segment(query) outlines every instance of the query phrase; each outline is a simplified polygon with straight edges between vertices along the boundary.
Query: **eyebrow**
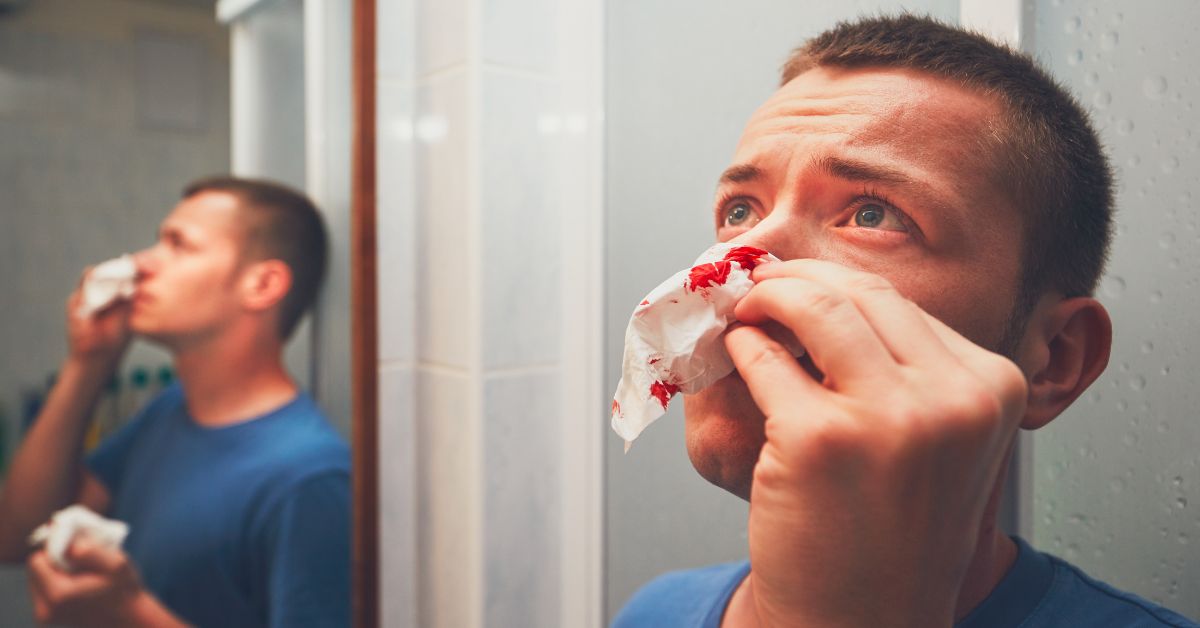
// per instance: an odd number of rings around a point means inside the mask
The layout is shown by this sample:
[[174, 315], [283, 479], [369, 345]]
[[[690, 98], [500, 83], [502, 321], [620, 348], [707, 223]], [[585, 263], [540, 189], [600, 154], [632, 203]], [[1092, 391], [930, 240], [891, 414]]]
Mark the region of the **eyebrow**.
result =
[[720, 177], [719, 184], [736, 183], [742, 183], [763, 178], [767, 174], [764, 170], [756, 166], [748, 164], [733, 166], [725, 170]]
[[913, 179], [901, 171], [865, 162], [832, 156], [813, 157], [812, 164], [814, 170], [835, 177], [853, 181], [876, 181], [899, 185], [908, 185], [914, 183]]
[[[913, 179], [901, 171], [861, 161], [833, 156], [821, 156], [812, 158], [811, 163], [814, 170], [830, 176], [852, 181], [876, 181], [900, 185], [914, 184]], [[720, 177], [719, 184], [742, 183], [763, 179], [767, 173], [761, 168], [751, 164], [742, 164], [733, 166], [725, 170]]]

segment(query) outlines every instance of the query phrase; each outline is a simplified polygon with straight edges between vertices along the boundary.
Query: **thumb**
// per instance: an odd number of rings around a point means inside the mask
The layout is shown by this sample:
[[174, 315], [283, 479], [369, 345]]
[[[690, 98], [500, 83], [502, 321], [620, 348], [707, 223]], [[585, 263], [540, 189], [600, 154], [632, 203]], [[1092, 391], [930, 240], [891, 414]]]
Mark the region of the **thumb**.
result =
[[78, 571], [84, 571], [110, 573], [117, 571], [125, 566], [127, 561], [126, 556], [121, 550], [106, 547], [83, 535], [76, 537], [67, 549], [66, 556], [69, 563]]

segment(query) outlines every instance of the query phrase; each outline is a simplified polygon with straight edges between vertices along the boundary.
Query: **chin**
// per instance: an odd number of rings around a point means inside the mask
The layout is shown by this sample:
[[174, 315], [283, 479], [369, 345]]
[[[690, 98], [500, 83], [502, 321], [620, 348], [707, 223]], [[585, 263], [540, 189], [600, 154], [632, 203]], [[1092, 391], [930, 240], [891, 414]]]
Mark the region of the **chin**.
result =
[[743, 381], [735, 372], [698, 393], [684, 397], [685, 408], [686, 442], [689, 457], [696, 471], [708, 481], [748, 501], [753, 478], [753, 471], [765, 440], [764, 428], [765, 418], [753, 402]]

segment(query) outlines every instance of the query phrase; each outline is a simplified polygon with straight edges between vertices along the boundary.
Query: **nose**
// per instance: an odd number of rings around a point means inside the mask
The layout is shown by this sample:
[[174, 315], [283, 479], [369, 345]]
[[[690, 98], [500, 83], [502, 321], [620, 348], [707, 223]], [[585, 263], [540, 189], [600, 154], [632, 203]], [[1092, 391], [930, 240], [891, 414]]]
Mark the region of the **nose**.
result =
[[817, 257], [816, 243], [803, 222], [784, 208], [777, 208], [752, 227], [732, 238], [730, 242], [739, 246], [749, 246], [765, 250], [783, 260]]
[[158, 265], [154, 253], [155, 246], [152, 246], [133, 253], [133, 257], [137, 273], [139, 279], [143, 279], [153, 274]]

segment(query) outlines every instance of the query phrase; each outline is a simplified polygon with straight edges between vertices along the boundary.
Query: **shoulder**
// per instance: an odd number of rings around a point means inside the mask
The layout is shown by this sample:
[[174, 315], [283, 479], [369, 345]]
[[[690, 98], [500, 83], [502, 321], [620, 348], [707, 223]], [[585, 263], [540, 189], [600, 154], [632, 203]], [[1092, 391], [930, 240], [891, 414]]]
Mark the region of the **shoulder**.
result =
[[307, 395], [302, 393], [296, 399], [270, 416], [256, 422], [260, 433], [256, 434], [256, 440], [264, 450], [260, 454], [263, 461], [269, 461], [296, 480], [337, 471], [350, 472], [350, 453], [349, 446], [333, 427], [318, 405]]
[[749, 572], [749, 561], [741, 561], [688, 570], [671, 572], [658, 577], [638, 590], [613, 621], [614, 628], [631, 628], [643, 626], [665, 627], [670, 626], [702, 626], [711, 617], [718, 621], [733, 591]]
[[1040, 606], [1037, 615], [1044, 618], [1044, 625], [1076, 625], [1149, 628], [1155, 627], [1189, 628], [1200, 628], [1198, 624], [1172, 611], [1132, 593], [1123, 591], [1089, 576], [1073, 565], [1059, 558], [1048, 555], [1054, 567], [1054, 578], [1050, 590]]

